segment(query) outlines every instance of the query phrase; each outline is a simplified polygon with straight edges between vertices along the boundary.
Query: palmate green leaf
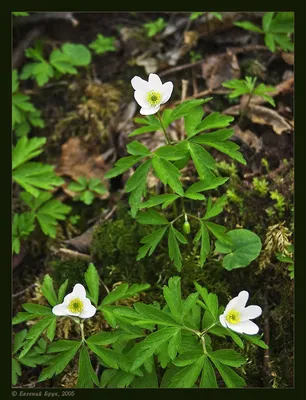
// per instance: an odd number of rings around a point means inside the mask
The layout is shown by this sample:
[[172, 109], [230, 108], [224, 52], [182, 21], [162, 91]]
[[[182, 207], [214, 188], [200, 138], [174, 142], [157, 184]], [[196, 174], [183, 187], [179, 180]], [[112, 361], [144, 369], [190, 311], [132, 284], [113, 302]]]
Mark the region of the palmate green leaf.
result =
[[156, 124], [157, 125], [148, 125], [138, 128], [129, 134], [128, 137], [132, 137], [137, 136], [142, 134], [151, 132], [155, 132], [160, 129], [161, 129], [161, 126]]
[[102, 182], [99, 178], [91, 178], [88, 183], [88, 188], [92, 191], [100, 195], [106, 194], [107, 193], [107, 189], [106, 188]]
[[169, 185], [175, 192], [182, 196], [184, 195], [184, 190], [183, 192], [182, 184], [179, 179], [181, 175], [180, 172], [172, 163], [165, 159], [159, 157], [155, 155], [152, 159], [152, 165], [155, 171], [157, 176], [165, 185]]
[[75, 385], [79, 388], [91, 388], [95, 385], [99, 386], [99, 380], [95, 373], [94, 369], [93, 369], [89, 355], [85, 345], [83, 345], [80, 352], [79, 359], [79, 367], [77, 385]]
[[173, 226], [174, 225], [170, 225], [168, 235], [168, 248], [169, 256], [170, 260], [174, 262], [174, 264], [178, 270], [179, 271], [181, 270], [182, 264], [182, 257], [175, 232]]
[[274, 32], [273, 37], [273, 38], [278, 45], [285, 51], [294, 51], [294, 45], [291, 41], [287, 36], [288, 35], [276, 34]]
[[115, 44], [116, 37], [107, 37], [99, 33], [98, 32], [97, 36], [96, 40], [95, 40], [89, 44], [89, 48], [91, 48], [95, 53], [99, 55], [108, 52], [112, 52], [117, 50]]
[[21, 93], [17, 93], [13, 95], [12, 100], [12, 105], [18, 108], [22, 111], [29, 112], [34, 112], [35, 110], [35, 108], [32, 103], [31, 103], [27, 100], [30, 100], [30, 97]]
[[[207, 203], [206, 211], [203, 218], [204, 220], [208, 220], [209, 219], [220, 214], [223, 210], [223, 208], [227, 201], [227, 199], [226, 195], [222, 195], [224, 196], [219, 197], [213, 204], [210, 196]], [[225, 178], [220, 178], [223, 179]]]
[[217, 187], [222, 185], [226, 182], [227, 182], [229, 178], [215, 177], [206, 177], [206, 179], [202, 180], [199, 181], [193, 184], [186, 190], [185, 194], [196, 193], [217, 188]]
[[61, 353], [51, 358], [48, 362], [48, 364], [49, 364], [47, 368], [43, 369], [38, 379], [38, 382], [41, 382], [56, 375], [60, 374], [74, 357], [79, 349], [82, 343], [83, 342], [76, 342], [78, 343], [74, 346], [69, 348], [69, 350], [60, 352]]
[[12, 325], [15, 325], [29, 320], [33, 320], [40, 316], [36, 314], [32, 314], [27, 312], [18, 312], [16, 316], [12, 318]]
[[208, 129], [223, 128], [227, 127], [234, 119], [232, 116], [225, 115], [218, 112], [216, 112], [209, 115], [205, 118], [200, 123], [196, 128], [192, 135], [189, 135], [189, 138], [191, 138], [197, 134]]
[[166, 206], [170, 205], [172, 202], [179, 198], [179, 195], [173, 194], [161, 194], [163, 195], [159, 195], [153, 196], [148, 200], [142, 203], [141, 204], [139, 208], [141, 209], [146, 208], [150, 208], [160, 204], [164, 204], [162, 205], [162, 209], [166, 208]]
[[205, 99], [199, 99], [187, 100], [180, 104], [174, 109], [172, 110], [171, 117], [171, 122], [185, 116], [186, 115], [194, 108], [204, 104], [212, 99], [212, 97]]
[[18, 73], [17, 69], [13, 69], [12, 72], [12, 94], [18, 91], [19, 88]]
[[128, 373], [131, 367], [131, 363], [127, 356], [124, 354], [115, 351], [109, 348], [104, 348], [106, 347], [96, 345], [91, 343], [87, 343], [89, 348], [98, 356], [107, 367], [118, 369], [119, 368]]
[[44, 278], [44, 280], [41, 289], [44, 296], [48, 301], [51, 306], [53, 307], [58, 304], [58, 300], [55, 292], [53, 284], [53, 280], [50, 276], [49, 274], [46, 274]]
[[201, 179], [203, 179], [209, 174], [208, 169], [216, 170], [216, 162], [210, 154], [200, 145], [196, 143], [190, 142], [188, 144], [191, 157], [195, 165], [197, 171]]
[[270, 26], [273, 18], [275, 14], [275, 12], [266, 12], [263, 17], [262, 20], [262, 25], [263, 29], [265, 32], [269, 31]]
[[18, 351], [22, 346], [25, 339], [27, 335], [27, 330], [25, 329], [15, 334], [14, 339], [13, 350], [13, 354], [17, 353]]
[[143, 156], [150, 155], [151, 153], [149, 149], [138, 141], [134, 141], [127, 144], [127, 150], [129, 154], [136, 156]]
[[130, 168], [135, 164], [140, 161], [143, 157], [144, 156], [128, 156], [120, 159], [114, 164], [116, 165], [103, 176], [107, 179], [109, 179], [115, 177], [121, 174]]
[[42, 146], [46, 143], [46, 137], [40, 138], [36, 137], [29, 139], [26, 137], [22, 137], [24, 138], [19, 139], [15, 147], [13, 147], [12, 154], [12, 168], [13, 170], [25, 163], [31, 159], [37, 156], [43, 152]]
[[167, 287], [166, 284], [163, 288], [163, 292], [165, 300], [169, 308], [174, 319], [180, 324], [181, 324], [182, 320], [183, 310], [183, 306], [181, 296], [181, 281], [180, 277], [176, 276], [169, 279]]
[[90, 64], [91, 62], [91, 53], [85, 46], [81, 44], [66, 43], [62, 45], [62, 51], [68, 58], [72, 65], [77, 66], [86, 66]]
[[200, 385], [201, 388], [217, 388], [218, 386], [215, 373], [212, 365], [208, 357], [205, 354], [204, 358], [202, 371]]
[[158, 380], [157, 375], [155, 369], [151, 369], [153, 370], [151, 372], [145, 371], [143, 377], [138, 377], [132, 380], [131, 383], [131, 387], [134, 388], [158, 388]]
[[206, 259], [210, 252], [210, 243], [209, 234], [207, 229], [203, 222], [201, 221], [200, 229], [194, 239], [194, 241], [199, 241], [201, 238], [200, 258], [200, 262], [201, 266], [203, 266], [206, 260]]
[[21, 214], [15, 214], [13, 219], [12, 230], [12, 249], [13, 253], [18, 254], [19, 254], [20, 250], [20, 241], [28, 236], [33, 232], [35, 228], [35, 224], [34, 223], [35, 217], [33, 213], [31, 212], [25, 212]]
[[106, 387], [111, 388], [124, 388], [129, 386], [134, 379], [135, 375], [120, 370], [112, 369], [107, 369], [102, 372], [102, 373], [100, 381], [100, 387], [102, 388]]
[[273, 34], [269, 33], [267, 33], [264, 38], [265, 44], [271, 51], [272, 52], [274, 53], [276, 49], [276, 46]]
[[40, 193], [38, 189], [51, 190], [65, 182], [64, 180], [55, 174], [53, 166], [44, 164], [37, 162], [29, 162], [24, 164], [13, 170], [12, 176], [14, 181], [24, 188], [24, 189], [35, 197], [38, 197]]
[[30, 78], [34, 79], [37, 83], [39, 87], [41, 87], [47, 83], [54, 75], [54, 71], [51, 65], [45, 60], [44, 61], [43, 57], [37, 62], [27, 63], [23, 68], [21, 73], [20, 75], [20, 79], [25, 80], [29, 79]]
[[278, 12], [272, 20], [269, 27], [269, 31], [273, 32], [274, 33], [293, 33], [294, 31], [294, 13], [292, 12]]
[[145, 212], [143, 211], [139, 211], [136, 216], [136, 218], [137, 222], [141, 224], [156, 225], [168, 225], [169, 223], [167, 219], [156, 211], [151, 209], [149, 209], [149, 210]]
[[89, 297], [95, 306], [97, 306], [98, 302], [99, 294], [99, 286], [100, 280], [98, 272], [93, 263], [90, 263], [88, 268], [84, 275], [87, 287], [88, 287], [89, 293]]
[[223, 364], [234, 367], [239, 367], [246, 363], [246, 359], [233, 349], [223, 349], [221, 350], [217, 350], [209, 354], [209, 357], [218, 361]]
[[111, 304], [119, 300], [128, 298], [132, 297], [141, 292], [148, 289], [150, 286], [150, 284], [132, 284], [129, 288], [128, 284], [122, 284], [118, 286], [104, 298], [102, 302], [100, 307], [103, 306]]
[[30, 313], [44, 316], [53, 315], [50, 307], [43, 306], [38, 304], [26, 303], [21, 306], [28, 312], [30, 312]]
[[256, 25], [248, 21], [240, 21], [238, 22], [234, 22], [234, 26], [235, 25], [244, 29], [252, 31], [258, 33], [263, 33], [263, 30]]
[[150, 234], [146, 236], [141, 239], [140, 243], [144, 244], [139, 248], [137, 256], [136, 261], [138, 261], [146, 256], [146, 255], [151, 256], [158, 244], [162, 239], [165, 233], [169, 226], [165, 226], [167, 227], [164, 227], [154, 231]]
[[169, 388], [190, 388], [194, 385], [200, 374], [203, 367], [204, 360], [204, 356], [203, 355], [197, 359], [195, 362], [181, 369], [175, 374], [172, 377], [169, 384]]
[[203, 106], [199, 106], [194, 108], [184, 117], [184, 125], [186, 133], [188, 137], [192, 137], [197, 127], [200, 123], [204, 114]]
[[142, 303], [134, 303], [134, 308], [137, 312], [138, 313], [141, 320], [145, 321], [147, 320], [150, 324], [152, 323], [161, 325], [174, 326], [178, 326], [178, 323], [170, 316], [164, 312], [151, 305], [147, 305]]
[[164, 343], [169, 341], [180, 329], [179, 327], [165, 327], [153, 333], [146, 337], [143, 341], [135, 345], [137, 351], [136, 352], [131, 370], [131, 372], [134, 371], [142, 365], [147, 359], [151, 357], [158, 348]]
[[171, 363], [171, 359], [168, 353], [168, 348], [169, 344], [168, 342], [164, 342], [155, 352], [154, 354], [157, 355], [157, 359], [161, 367], [164, 369]]
[[16, 385], [18, 381], [18, 376], [21, 376], [21, 368], [20, 364], [17, 360], [16, 358], [12, 358], [12, 385]]
[[245, 267], [249, 265], [251, 261], [257, 258], [260, 253], [262, 245], [259, 237], [254, 233], [248, 230], [242, 229], [235, 229], [226, 233], [225, 238], [227, 238], [231, 241], [231, 245], [225, 245], [224, 242], [216, 241], [216, 252], [228, 254], [223, 258], [222, 264], [225, 269], [230, 270]]
[[193, 363], [198, 360], [202, 355], [203, 357], [203, 351], [202, 349], [198, 349], [200, 350], [187, 351], [180, 354], [173, 360], [173, 364], [178, 367], [184, 367]]
[[200, 144], [206, 144], [207, 142], [208, 146], [211, 142], [221, 142], [225, 141], [229, 138], [234, 134], [234, 130], [232, 128], [229, 128], [225, 129], [221, 129], [213, 132], [201, 134], [202, 135], [198, 135], [191, 139], [191, 142], [194, 142]]
[[52, 342], [54, 339], [56, 331], [56, 327], [57, 321], [55, 317], [54, 316], [53, 320], [48, 327], [46, 333], [46, 335], [50, 342]]
[[238, 388], [246, 386], [246, 383], [242, 377], [241, 377], [228, 366], [223, 364], [212, 357], [211, 360], [219, 372], [225, 383], [227, 387], [232, 388]]
[[102, 331], [95, 334], [93, 335], [87, 339], [86, 338], [86, 342], [98, 345], [107, 345], [112, 344], [118, 341], [120, 335], [117, 334], [117, 332], [108, 332]]
[[62, 74], [77, 74], [77, 69], [74, 67], [72, 62], [70, 58], [67, 54], [63, 53], [63, 51], [59, 49], [56, 49], [51, 52], [49, 60], [51, 65], [59, 72]]
[[263, 340], [261, 340], [261, 336], [259, 335], [250, 335], [242, 334], [241, 336], [245, 339], [258, 346], [264, 349], [268, 349], [269, 347], [269, 346], [265, 344]]
[[181, 330], [178, 331], [173, 335], [169, 342], [167, 349], [167, 352], [171, 360], [174, 360], [178, 352], [181, 342]]
[[211, 222], [204, 220], [206, 221], [202, 221], [209, 230], [219, 241], [228, 245], [231, 245], [232, 243], [231, 238], [227, 236], [226, 235], [226, 229], [224, 226]]
[[58, 302], [61, 303], [62, 303], [63, 300], [66, 293], [67, 288], [68, 284], [68, 279], [65, 280], [65, 281], [60, 287], [58, 291]]
[[155, 151], [155, 155], [161, 158], [163, 158], [170, 161], [176, 161], [181, 159], [185, 157], [185, 153], [179, 150], [179, 149], [180, 148], [169, 145], [165, 145], [165, 146], [160, 147]]

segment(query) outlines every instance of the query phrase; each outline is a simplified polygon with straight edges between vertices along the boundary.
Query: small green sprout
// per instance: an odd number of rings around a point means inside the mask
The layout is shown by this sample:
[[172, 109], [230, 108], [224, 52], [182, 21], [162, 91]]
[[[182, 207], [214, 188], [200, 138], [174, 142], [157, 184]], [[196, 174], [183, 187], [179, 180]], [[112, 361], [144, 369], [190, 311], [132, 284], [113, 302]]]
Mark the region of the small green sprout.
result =
[[252, 182], [254, 187], [254, 190], [259, 193], [259, 195], [263, 197], [264, 196], [268, 193], [268, 185], [269, 185], [265, 178], [260, 179], [256, 177], [255, 177]]
[[84, 176], [80, 176], [82, 177], [77, 178], [76, 182], [73, 182], [68, 185], [68, 190], [71, 190], [72, 192], [76, 192], [80, 193], [76, 195], [72, 198], [76, 201], [82, 201], [87, 205], [91, 205], [96, 195], [103, 195], [107, 193], [107, 190], [99, 178], [92, 178], [88, 179]]
[[95, 40], [89, 44], [89, 48], [91, 48], [95, 53], [99, 55], [102, 54], [109, 52], [113, 52], [117, 50], [115, 44], [116, 37], [108, 37], [104, 36], [101, 34], [97, 34], [97, 36], [96, 40]]
[[263, 15], [262, 21], [262, 28], [248, 21], [243, 21], [235, 22], [234, 25], [242, 28], [248, 30], [258, 33], [264, 34], [266, 36], [264, 38], [266, 46], [274, 53], [278, 47], [285, 51], [294, 51], [294, 46], [291, 40], [291, 35], [294, 31], [294, 16], [293, 12], [268, 12]]
[[276, 204], [273, 205], [274, 207], [280, 214], [284, 213], [286, 205], [285, 203], [285, 199], [283, 195], [281, 194], [276, 190], [275, 191], [271, 191], [270, 194], [271, 199], [276, 201]]
[[161, 17], [157, 19], [157, 20], [146, 23], [143, 26], [145, 27], [147, 36], [149, 37], [153, 37], [154, 36], [165, 28], [167, 24], [165, 20]]
[[203, 57], [200, 54], [193, 50], [192, 50], [189, 52], [191, 63], [193, 63], [201, 59]]
[[268, 102], [275, 107], [275, 103], [273, 98], [266, 93], [273, 92], [277, 89], [271, 86], [267, 86], [261, 83], [255, 87], [256, 82], [257, 78], [248, 76], [243, 80], [236, 79], [227, 81], [221, 84], [227, 88], [232, 89], [232, 91], [229, 95], [229, 98], [235, 98], [247, 94], [250, 96], [248, 102], [249, 103], [252, 96], [255, 95], [259, 96]]

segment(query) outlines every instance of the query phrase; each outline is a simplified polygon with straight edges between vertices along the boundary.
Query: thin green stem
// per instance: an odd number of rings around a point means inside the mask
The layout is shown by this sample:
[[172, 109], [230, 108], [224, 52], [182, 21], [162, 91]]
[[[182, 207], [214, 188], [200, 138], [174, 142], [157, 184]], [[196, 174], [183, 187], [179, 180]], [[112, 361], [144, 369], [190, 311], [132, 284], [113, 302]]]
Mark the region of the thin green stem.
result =
[[201, 340], [204, 354], [207, 354], [206, 345], [204, 336], [201, 336]]
[[180, 214], [180, 215], [176, 217], [173, 221], [171, 221], [172, 226], [173, 224], [173, 223], [184, 215], [185, 214]]
[[193, 214], [186, 213], [186, 215], [187, 215], [191, 218], [193, 218], [199, 221], [201, 221], [201, 219], [197, 217], [192, 215]]
[[216, 322], [215, 322], [207, 328], [202, 332], [201, 331], [201, 336], [203, 336], [212, 328], [219, 323], [218, 322], [217, 320]]
[[157, 116], [160, 122], [164, 135], [166, 139], [167, 144], [170, 144], [171, 146], [171, 140], [168, 134], [167, 133], [165, 128], [163, 124], [162, 118], [159, 111], [157, 112]]
[[83, 343], [85, 341], [84, 330], [84, 324], [82, 320], [80, 323], [81, 336], [82, 340]]

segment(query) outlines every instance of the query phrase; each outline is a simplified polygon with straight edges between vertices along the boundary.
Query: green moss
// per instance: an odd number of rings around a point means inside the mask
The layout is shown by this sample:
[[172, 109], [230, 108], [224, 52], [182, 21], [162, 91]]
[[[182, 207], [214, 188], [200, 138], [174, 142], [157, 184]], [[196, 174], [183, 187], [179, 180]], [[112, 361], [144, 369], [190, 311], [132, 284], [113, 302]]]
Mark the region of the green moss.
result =
[[70, 259], [64, 260], [58, 259], [51, 262], [50, 265], [53, 269], [52, 277], [53, 277], [55, 281], [58, 286], [62, 284], [67, 278], [69, 282], [68, 284], [68, 288], [71, 288], [77, 283], [85, 284], [84, 278], [84, 274], [88, 267], [88, 262], [86, 261], [74, 259]]

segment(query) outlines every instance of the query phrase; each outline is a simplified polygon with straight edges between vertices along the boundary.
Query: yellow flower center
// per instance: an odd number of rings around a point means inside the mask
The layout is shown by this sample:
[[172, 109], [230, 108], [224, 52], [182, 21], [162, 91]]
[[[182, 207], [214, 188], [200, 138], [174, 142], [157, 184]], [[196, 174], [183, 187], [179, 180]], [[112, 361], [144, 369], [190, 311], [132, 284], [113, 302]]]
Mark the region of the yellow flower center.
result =
[[228, 323], [235, 324], [239, 323], [241, 319], [240, 316], [240, 312], [236, 311], [235, 309], [231, 309], [227, 314], [226, 317], [225, 317]]
[[69, 311], [73, 313], [79, 313], [83, 311], [84, 305], [83, 307], [83, 302], [78, 298], [74, 298], [76, 299], [71, 300], [68, 306]]
[[153, 91], [151, 91], [147, 93], [147, 100], [151, 106], [155, 106], [159, 104], [161, 101], [161, 93]]

